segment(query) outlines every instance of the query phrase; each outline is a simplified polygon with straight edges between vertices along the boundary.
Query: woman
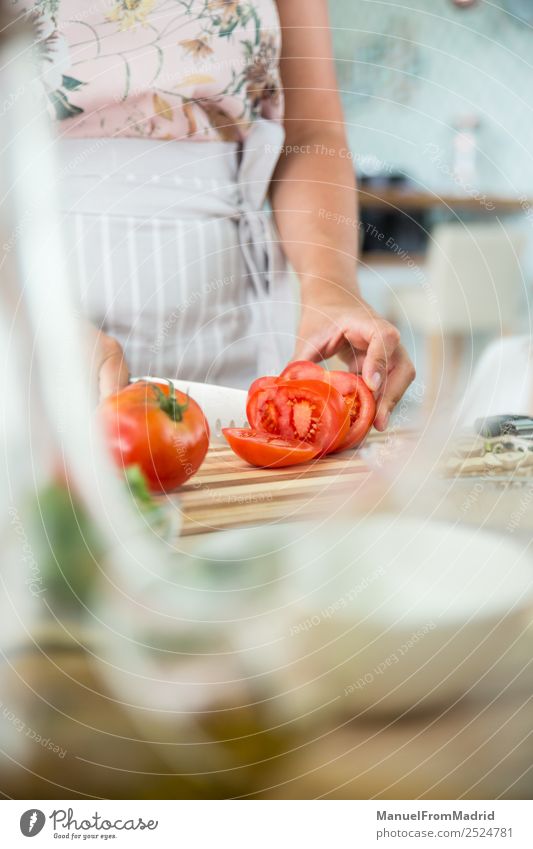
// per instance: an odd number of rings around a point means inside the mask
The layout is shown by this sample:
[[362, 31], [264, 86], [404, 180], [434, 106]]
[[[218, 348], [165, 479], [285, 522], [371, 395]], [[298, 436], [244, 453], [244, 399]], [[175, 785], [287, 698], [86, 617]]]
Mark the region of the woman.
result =
[[[414, 377], [414, 370], [394, 327], [374, 313], [357, 290], [354, 228], [356, 193], [333, 64], [326, 0], [189, 0], [38, 0], [31, 14], [37, 25], [44, 66], [43, 80], [58, 127], [58, 147], [69, 248], [86, 313], [98, 329], [94, 344], [101, 391], [104, 395], [127, 381], [129, 373], [163, 375], [245, 386], [259, 373], [279, 370], [290, 357], [318, 360], [337, 354], [362, 375], [379, 399], [376, 428], [385, 430], [392, 409]], [[286, 270], [286, 258], [296, 273], [300, 284], [299, 326], [295, 337], [294, 297]], [[268, 195], [276, 228], [263, 207]]]

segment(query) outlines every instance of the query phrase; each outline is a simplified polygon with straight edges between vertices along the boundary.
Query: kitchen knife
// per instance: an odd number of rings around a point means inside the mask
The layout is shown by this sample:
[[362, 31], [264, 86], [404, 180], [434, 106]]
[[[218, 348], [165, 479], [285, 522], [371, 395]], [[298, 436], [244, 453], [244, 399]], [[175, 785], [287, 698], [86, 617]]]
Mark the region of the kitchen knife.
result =
[[527, 438], [533, 438], [533, 418], [526, 415], [516, 415], [500, 415], [477, 419], [474, 424], [474, 429], [482, 436], [488, 438], [506, 435], [519, 436]]

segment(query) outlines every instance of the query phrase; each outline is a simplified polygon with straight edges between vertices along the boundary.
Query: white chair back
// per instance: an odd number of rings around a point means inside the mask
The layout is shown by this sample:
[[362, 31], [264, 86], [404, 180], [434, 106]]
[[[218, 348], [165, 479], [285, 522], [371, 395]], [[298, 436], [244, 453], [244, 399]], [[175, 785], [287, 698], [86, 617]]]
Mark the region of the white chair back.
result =
[[524, 283], [520, 258], [525, 239], [521, 230], [515, 224], [505, 228], [497, 221], [466, 224], [459, 222], [442, 223], [433, 230], [427, 260], [427, 290], [420, 293], [419, 308], [407, 316], [414, 328], [426, 332], [444, 332], [468, 335], [477, 332], [505, 332], [512, 328], [519, 314]]

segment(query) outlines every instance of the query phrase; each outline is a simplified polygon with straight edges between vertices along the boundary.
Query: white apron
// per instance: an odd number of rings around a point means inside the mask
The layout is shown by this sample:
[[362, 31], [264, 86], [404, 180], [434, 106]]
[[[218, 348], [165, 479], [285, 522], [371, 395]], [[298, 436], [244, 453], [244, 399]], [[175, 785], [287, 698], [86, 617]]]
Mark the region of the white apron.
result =
[[224, 142], [161, 141], [129, 139], [57, 139], [67, 249], [84, 313], [99, 327], [121, 342], [132, 374], [172, 377], [244, 387], [259, 374], [277, 373], [290, 358], [293, 348], [297, 309], [285, 259], [270, 215], [264, 208], [266, 194], [283, 142], [283, 129], [273, 121], [257, 120], [243, 145]]

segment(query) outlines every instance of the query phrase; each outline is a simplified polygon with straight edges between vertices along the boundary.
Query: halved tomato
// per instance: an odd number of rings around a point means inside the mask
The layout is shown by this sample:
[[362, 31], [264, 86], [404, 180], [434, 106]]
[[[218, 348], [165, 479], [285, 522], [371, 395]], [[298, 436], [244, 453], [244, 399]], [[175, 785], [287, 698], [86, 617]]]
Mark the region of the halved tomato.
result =
[[265, 433], [260, 433], [250, 428], [223, 428], [222, 432], [234, 452], [240, 457], [250, 464], [264, 468], [278, 468], [310, 462], [315, 456], [315, 448], [311, 445], [296, 441], [286, 441], [276, 436]]
[[341, 395], [332, 384], [324, 381], [306, 380], [293, 380], [283, 381], [279, 378], [276, 383], [257, 390], [248, 396], [247, 417], [250, 424], [256, 431], [278, 436], [289, 442], [296, 440], [314, 446], [316, 455], [324, 454], [337, 449], [344, 441], [350, 425], [349, 411]]
[[361, 377], [350, 372], [335, 370], [330, 372], [318, 364], [310, 361], [295, 361], [287, 365], [279, 379], [292, 380], [321, 380], [331, 384], [343, 397], [349, 413], [350, 423], [348, 432], [344, 440], [333, 447], [329, 452], [345, 450], [354, 447], [362, 442], [373, 424], [376, 412], [376, 406], [373, 394]]

